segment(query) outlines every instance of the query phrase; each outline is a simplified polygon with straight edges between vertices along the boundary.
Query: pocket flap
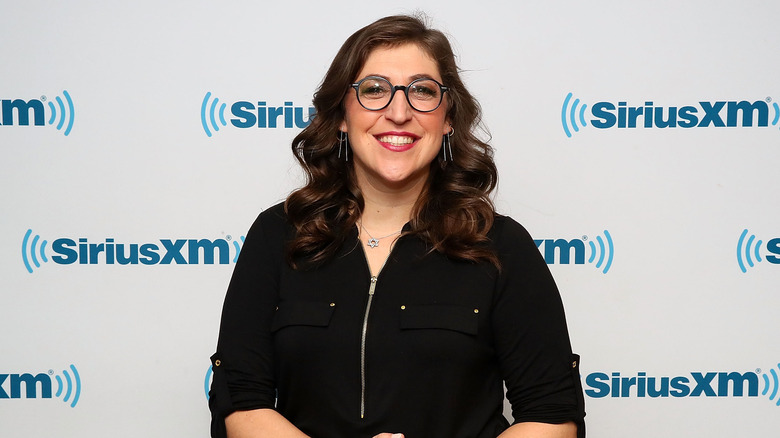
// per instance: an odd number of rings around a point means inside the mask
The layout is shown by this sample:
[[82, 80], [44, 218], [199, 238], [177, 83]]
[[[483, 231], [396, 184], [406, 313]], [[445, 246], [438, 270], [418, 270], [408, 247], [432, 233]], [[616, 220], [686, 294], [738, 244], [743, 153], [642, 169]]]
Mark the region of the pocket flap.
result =
[[456, 331], [471, 335], [476, 335], [478, 331], [478, 309], [455, 305], [409, 305], [407, 306], [402, 306], [400, 323], [401, 329], [443, 329]]
[[271, 329], [273, 332], [287, 326], [304, 326], [325, 327], [329, 325], [330, 320], [335, 308], [335, 303], [328, 303], [304, 301], [293, 301], [291, 302], [284, 302], [280, 304], [274, 316]]

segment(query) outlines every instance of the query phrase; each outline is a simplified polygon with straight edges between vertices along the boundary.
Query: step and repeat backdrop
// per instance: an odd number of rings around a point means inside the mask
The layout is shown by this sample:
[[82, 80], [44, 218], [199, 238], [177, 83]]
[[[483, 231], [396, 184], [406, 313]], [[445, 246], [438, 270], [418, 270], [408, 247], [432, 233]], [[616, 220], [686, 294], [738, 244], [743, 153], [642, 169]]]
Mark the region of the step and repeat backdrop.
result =
[[780, 159], [780, 3], [774, 1], [538, 2], [399, 1], [392, 5], [360, 2], [182, 1], [4, 1], [0, 2], [0, 206], [0, 435], [7, 437], [208, 437], [207, 389], [224, 293], [247, 229], [260, 211], [280, 201], [302, 181], [290, 150], [290, 140], [310, 120], [312, 94], [344, 39], [360, 27], [386, 15], [423, 10], [451, 37], [467, 84], [481, 102], [501, 173], [496, 206], [528, 227], [560, 285], [575, 351], [581, 354], [589, 436], [601, 438], [774, 436], [780, 428], [780, 341], [776, 331], [780, 308], [780, 202], [777, 190]]

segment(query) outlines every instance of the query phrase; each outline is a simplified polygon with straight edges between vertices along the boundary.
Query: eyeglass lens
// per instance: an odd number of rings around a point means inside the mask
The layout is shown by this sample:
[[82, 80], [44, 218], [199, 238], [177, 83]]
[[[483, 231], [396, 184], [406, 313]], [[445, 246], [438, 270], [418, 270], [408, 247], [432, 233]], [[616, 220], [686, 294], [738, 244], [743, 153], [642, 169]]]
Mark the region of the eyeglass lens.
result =
[[[395, 90], [388, 80], [381, 78], [374, 78], [370, 77], [361, 81], [357, 88], [357, 94], [359, 102], [365, 107], [370, 110], [380, 110], [387, 106], [395, 94]], [[433, 80], [429, 79], [418, 79], [409, 84], [405, 91], [409, 104], [416, 110], [423, 112], [433, 111], [438, 107], [442, 99], [442, 93], [439, 84]]]

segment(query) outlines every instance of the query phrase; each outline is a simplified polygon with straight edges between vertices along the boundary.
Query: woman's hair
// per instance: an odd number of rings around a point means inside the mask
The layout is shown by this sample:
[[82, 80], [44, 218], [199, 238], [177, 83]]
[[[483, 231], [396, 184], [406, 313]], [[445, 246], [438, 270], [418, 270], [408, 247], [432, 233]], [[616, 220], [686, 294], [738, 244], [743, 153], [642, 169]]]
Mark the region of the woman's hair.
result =
[[453, 158], [448, 162], [441, 153], [433, 160], [427, 184], [413, 208], [409, 234], [417, 235], [429, 244], [431, 249], [457, 259], [475, 261], [486, 260], [498, 266], [497, 256], [487, 245], [487, 233], [494, 221], [494, 207], [489, 195], [497, 185], [497, 172], [491, 147], [473, 133], [481, 126], [481, 107], [461, 82], [453, 51], [446, 36], [440, 31], [428, 28], [421, 18], [402, 15], [383, 18], [359, 30], [349, 37], [338, 52], [313, 99], [316, 113], [311, 122], [292, 142], [292, 150], [306, 173], [306, 184], [288, 197], [285, 204], [286, 213], [297, 232], [286, 252], [288, 261], [296, 269], [301, 264], [318, 264], [334, 256], [356, 224], [364, 208], [364, 201], [350, 161], [346, 161], [339, 146], [339, 128], [345, 116], [344, 99], [371, 52], [377, 48], [394, 47], [410, 43], [418, 46], [436, 62], [446, 91], [447, 116], [454, 130], [450, 140]]

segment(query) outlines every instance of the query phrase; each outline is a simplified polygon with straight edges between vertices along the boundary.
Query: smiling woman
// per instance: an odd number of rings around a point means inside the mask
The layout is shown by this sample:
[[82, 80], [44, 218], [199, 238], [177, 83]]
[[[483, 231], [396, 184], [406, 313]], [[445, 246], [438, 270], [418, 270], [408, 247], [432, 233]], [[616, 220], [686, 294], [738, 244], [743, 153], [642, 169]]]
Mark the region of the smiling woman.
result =
[[[438, 104], [444, 97], [435, 81], [441, 81], [437, 66], [431, 57], [415, 44], [411, 43], [400, 46], [378, 48], [372, 51], [358, 75], [363, 83], [370, 78], [369, 87], [358, 87], [356, 94], [348, 93], [344, 103], [345, 116], [340, 128], [342, 132], [346, 132], [352, 148], [354, 159], [353, 167], [358, 187], [363, 188], [364, 196], [378, 196], [365, 190], [394, 191], [412, 191], [411, 195], [416, 199], [423, 188], [430, 172], [430, 166], [441, 148], [442, 138], [451, 128], [444, 108]], [[436, 85], [436, 106], [424, 101], [430, 106], [425, 113], [412, 108], [411, 102], [420, 100], [420, 83]], [[406, 93], [411, 89], [415, 93], [405, 99], [392, 99], [399, 90]], [[410, 87], [386, 85], [393, 83], [410, 83]], [[376, 110], [366, 108], [366, 102], [375, 106]]]
[[[293, 141], [293, 151], [307, 175], [306, 185], [292, 193], [284, 203], [263, 211], [248, 233], [225, 300], [217, 352], [212, 357], [214, 376], [210, 399], [213, 437], [226, 437], [492, 438], [531, 437], [565, 438], [584, 437], [584, 412], [578, 358], [571, 351], [562, 304], [554, 281], [528, 233], [513, 219], [496, 214], [490, 198], [497, 177], [491, 147], [473, 134], [480, 123], [480, 108], [461, 81], [448, 38], [412, 16], [382, 18], [352, 35], [340, 49], [314, 98], [317, 116]], [[502, 415], [505, 384], [515, 420], [512, 426]]]
[[[427, 28], [422, 21], [412, 17], [401, 16], [382, 19], [353, 34], [344, 44], [331, 65], [314, 99], [317, 116], [293, 141], [293, 150], [307, 175], [307, 184], [288, 198], [285, 208], [299, 231], [291, 246], [289, 262], [296, 266], [300, 256], [313, 263], [328, 259], [343, 243], [348, 231], [360, 222], [376, 236], [398, 231], [408, 221], [415, 233], [424, 237], [436, 250], [460, 259], [497, 261], [494, 252], [481, 246], [494, 218], [494, 209], [489, 197], [498, 180], [492, 148], [475, 135], [481, 116], [481, 109], [462, 82], [449, 41], [441, 32]], [[413, 208], [410, 215], [395, 207], [389, 211], [399, 214], [390, 221], [386, 210], [374, 228], [366, 226], [373, 218], [352, 214], [358, 211], [370, 214], [375, 211], [365, 207], [369, 196], [366, 190], [383, 193], [386, 188], [358, 184], [358, 169], [345, 159], [350, 154], [345, 149], [352, 146], [360, 147], [373, 140], [355, 130], [358, 123], [367, 123], [372, 119], [388, 136], [415, 143], [417, 133], [407, 127], [425, 128], [426, 137], [422, 143], [436, 146], [438, 153], [429, 160], [429, 181], [417, 185], [393, 187], [404, 196], [405, 209]], [[400, 87], [422, 78], [434, 79], [445, 87], [441, 92], [441, 103], [428, 113], [413, 109], [411, 99], [396, 98]], [[354, 85], [369, 77], [383, 78], [394, 87], [386, 106], [367, 109]], [[388, 207], [398, 205], [398, 199], [380, 200]], [[418, 156], [424, 148], [413, 148], [407, 155]], [[444, 123], [435, 135], [430, 124]], [[325, 220], [325, 214], [334, 215], [331, 219]], [[386, 146], [393, 148], [392, 142], [384, 142]], [[387, 72], [370, 69], [388, 68]], [[390, 73], [400, 76], [390, 80]]]

